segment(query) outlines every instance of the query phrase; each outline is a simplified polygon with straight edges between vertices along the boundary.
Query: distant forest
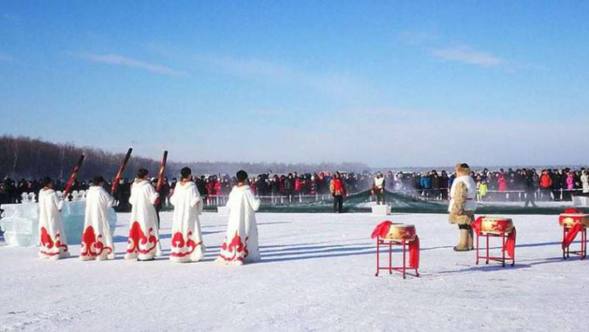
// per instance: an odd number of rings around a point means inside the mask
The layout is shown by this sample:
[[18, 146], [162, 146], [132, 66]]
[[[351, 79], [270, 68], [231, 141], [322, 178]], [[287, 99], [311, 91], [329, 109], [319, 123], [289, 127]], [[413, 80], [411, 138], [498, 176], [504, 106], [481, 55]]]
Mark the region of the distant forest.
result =
[[[45, 176], [49, 176], [56, 179], [66, 179], [83, 152], [86, 156], [78, 178], [85, 180], [89, 179], [96, 175], [102, 175], [108, 178], [114, 177], [124, 157], [125, 150], [117, 154], [90, 147], [78, 147], [72, 144], [57, 144], [37, 139], [26, 137], [15, 137], [3, 134], [0, 138], [0, 177], [9, 176], [14, 179], [27, 178], [39, 178]], [[245, 170], [251, 174], [256, 174], [269, 172], [281, 174], [295, 171], [301, 173], [307, 173], [318, 172], [327, 170], [331, 171], [335, 170], [361, 172], [369, 169], [368, 165], [361, 163], [331, 163], [311, 164], [299, 163], [295, 164], [277, 163], [216, 162], [198, 162], [184, 163], [172, 162], [171, 157], [167, 166], [166, 175], [171, 178], [177, 176], [181, 168], [187, 166], [192, 168], [194, 174], [232, 174], [241, 169]], [[142, 167], [147, 168], [154, 177], [160, 165], [160, 160], [155, 160], [132, 155], [125, 172], [125, 178], [132, 178], [138, 169]]]

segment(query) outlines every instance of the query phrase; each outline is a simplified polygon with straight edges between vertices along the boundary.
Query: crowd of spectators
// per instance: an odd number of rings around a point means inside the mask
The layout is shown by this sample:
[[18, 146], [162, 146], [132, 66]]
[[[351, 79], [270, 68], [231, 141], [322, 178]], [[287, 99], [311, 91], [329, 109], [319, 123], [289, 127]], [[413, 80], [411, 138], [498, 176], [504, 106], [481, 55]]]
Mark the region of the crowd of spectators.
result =
[[[559, 169], [544, 169], [538, 170], [534, 168], [502, 169], [491, 171], [487, 168], [477, 171], [473, 171], [472, 176], [476, 182], [478, 191], [477, 200], [482, 201], [522, 201], [531, 196], [534, 200], [551, 201], [570, 201], [573, 195], [589, 195], [589, 169], [582, 168], [577, 170], [567, 168]], [[386, 190], [437, 200], [448, 200], [448, 190], [455, 176], [444, 171], [434, 171], [398, 173], [391, 171], [386, 174], [387, 183]]]
[[[472, 175], [477, 185], [479, 201], [524, 201], [530, 194], [536, 200], [570, 201], [573, 195], [589, 195], [589, 169], [582, 168], [575, 170], [567, 168], [561, 169], [501, 169], [492, 171], [485, 169], [474, 171]], [[250, 178], [250, 185], [255, 194], [261, 197], [280, 197], [290, 202], [301, 196], [330, 196], [330, 183], [333, 177], [333, 172], [325, 172], [299, 174], [295, 172], [284, 174], [263, 173]], [[447, 200], [450, 187], [455, 175], [446, 171], [400, 172], [391, 170], [383, 173], [386, 191], [409, 195], [429, 200]], [[204, 175], [195, 178], [199, 192], [209, 202], [228, 195], [236, 179], [228, 175]], [[7, 177], [0, 184], [0, 204], [19, 203], [23, 193], [39, 193], [40, 183], [35, 179], [15, 181]], [[373, 187], [375, 176], [370, 173], [339, 172], [343, 183], [349, 195], [369, 190]], [[114, 195], [122, 209], [127, 211], [131, 182], [122, 179]], [[170, 181], [167, 177], [160, 193], [162, 197], [169, 197], [178, 181], [175, 177]], [[85, 181], [76, 181], [72, 190], [88, 190], [89, 183]], [[57, 180], [54, 187], [58, 190], [63, 190], [66, 182]]]
[[533, 195], [536, 200], [551, 201], [570, 201], [574, 195], [589, 195], [589, 179], [588, 174], [589, 170], [584, 168], [577, 170], [567, 168], [561, 169], [544, 169], [540, 170], [523, 168], [514, 170], [509, 168], [506, 172], [502, 169], [492, 172], [486, 169], [481, 172], [473, 174], [479, 190], [479, 200], [484, 201], [488, 200], [495, 201], [512, 201], [523, 200], [525, 195]]

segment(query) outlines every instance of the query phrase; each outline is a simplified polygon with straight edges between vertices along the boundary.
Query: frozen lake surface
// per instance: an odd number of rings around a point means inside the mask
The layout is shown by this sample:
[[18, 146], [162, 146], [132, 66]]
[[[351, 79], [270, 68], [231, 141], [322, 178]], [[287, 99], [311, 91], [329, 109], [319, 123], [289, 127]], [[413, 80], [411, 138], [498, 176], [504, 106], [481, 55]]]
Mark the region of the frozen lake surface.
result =
[[122, 259], [126, 244], [129, 214], [118, 214], [119, 224], [115, 232], [117, 260], [102, 262], [82, 262], [78, 261], [79, 245], [69, 246], [74, 258], [55, 262], [37, 259], [37, 249], [1, 246], [2, 288], [0, 295], [0, 331], [123, 331], [383, 331], [388, 330], [431, 331], [586, 331], [589, 324], [589, 261], [582, 261], [575, 257], [563, 262], [560, 247], [562, 233], [556, 216], [513, 215], [518, 232], [517, 262], [515, 267], [502, 268], [498, 263], [476, 266], [474, 252], [456, 253], [451, 249], [457, 242], [458, 230], [447, 223], [445, 214], [396, 214], [386, 218], [398, 222], [415, 224], [421, 240], [421, 277], [403, 280], [399, 274], [375, 276], [375, 243], [369, 238], [374, 226], [385, 218], [366, 214], [292, 214], [258, 213], [262, 263], [242, 266], [221, 266], [213, 263], [224, 236], [226, 218], [207, 212], [202, 217], [204, 240], [208, 250], [205, 261], [191, 264], [176, 264], [169, 261], [171, 213], [162, 213], [162, 241], [165, 257], [149, 262], [126, 261]]

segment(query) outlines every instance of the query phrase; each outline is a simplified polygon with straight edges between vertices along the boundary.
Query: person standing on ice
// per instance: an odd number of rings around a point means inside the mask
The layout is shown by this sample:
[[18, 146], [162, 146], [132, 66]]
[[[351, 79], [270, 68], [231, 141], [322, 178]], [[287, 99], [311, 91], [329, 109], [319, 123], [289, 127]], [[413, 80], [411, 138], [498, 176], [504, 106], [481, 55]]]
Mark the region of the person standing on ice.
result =
[[339, 172], [336, 172], [333, 178], [330, 183], [330, 191], [334, 199], [334, 213], [343, 213], [343, 200], [346, 195], [346, 189], [344, 185]]
[[586, 170], [582, 170], [582, 174], [580, 178], [582, 184], [582, 188], [583, 196], [589, 196], [589, 169], [584, 169]]
[[142, 168], [138, 170], [137, 176], [131, 188], [131, 195], [129, 201], [132, 207], [128, 243], [125, 259], [152, 260], [157, 256], [161, 256], [161, 248], [159, 240], [158, 227], [158, 220], [155, 205], [159, 195], [147, 177], [149, 172], [146, 169]]
[[385, 191], [386, 181], [382, 173], [378, 171], [373, 181], [372, 191], [376, 197], [376, 201], [377, 205], [384, 205], [385, 203]]
[[450, 223], [458, 225], [460, 232], [460, 241], [454, 248], [455, 251], [468, 251], [473, 249], [473, 233], [471, 225], [474, 221], [474, 215], [476, 208], [476, 198], [477, 190], [476, 185], [471, 175], [469, 165], [465, 163], [455, 165], [456, 178], [453, 182], [450, 192], [450, 202], [448, 210]]
[[42, 188], [38, 194], [39, 206], [39, 224], [40, 246], [39, 257], [56, 260], [69, 257], [70, 255], [67, 244], [67, 238], [64, 230], [61, 213], [64, 204], [63, 200], [59, 198], [56, 192], [53, 188], [54, 184], [51, 178], [46, 177], [41, 181]]
[[530, 170], [526, 170], [528, 171], [525, 171], [525, 181], [524, 185], [525, 193], [525, 208], [526, 206], [526, 209], [531, 202], [532, 207], [538, 207], [535, 203], [536, 185], [534, 178], [534, 171]]
[[108, 222], [109, 209], [113, 206], [114, 198], [104, 189], [105, 179], [101, 176], [96, 176], [92, 181], [92, 185], [88, 190], [86, 198], [86, 205], [84, 229], [81, 241], [81, 249], [80, 258], [82, 261], [95, 260], [111, 260], [115, 258], [114, 247], [113, 240]]
[[241, 170], [237, 173], [237, 183], [231, 192], [226, 206], [229, 208], [229, 220], [225, 240], [221, 247], [220, 255], [215, 262], [221, 263], [241, 265], [245, 263], [260, 261], [260, 257], [258, 241], [258, 231], [255, 217], [255, 213], [259, 208], [260, 202], [253, 194], [250, 187], [247, 183], [248, 175], [245, 171]]
[[186, 167], [181, 170], [181, 178], [180, 182], [176, 184], [173, 194], [169, 200], [174, 207], [170, 260], [177, 262], [195, 262], [200, 260], [204, 257], [205, 247], [203, 243], [199, 215], [202, 213], [203, 205], [200, 194], [195, 184], [192, 180], [191, 168]]

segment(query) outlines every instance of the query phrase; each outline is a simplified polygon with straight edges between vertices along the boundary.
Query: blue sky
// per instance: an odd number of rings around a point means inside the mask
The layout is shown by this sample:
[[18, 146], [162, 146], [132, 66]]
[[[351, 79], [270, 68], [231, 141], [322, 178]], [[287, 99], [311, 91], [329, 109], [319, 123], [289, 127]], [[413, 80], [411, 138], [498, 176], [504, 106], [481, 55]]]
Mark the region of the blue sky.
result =
[[0, 132], [91, 146], [122, 153], [131, 144], [140, 155], [159, 158], [163, 148], [170, 150], [170, 159], [178, 161], [270, 161], [287, 162], [360, 161], [376, 167], [450, 165], [463, 160], [477, 165], [588, 164], [587, 145], [589, 138], [589, 1], [126, 1], [0, 1]]

